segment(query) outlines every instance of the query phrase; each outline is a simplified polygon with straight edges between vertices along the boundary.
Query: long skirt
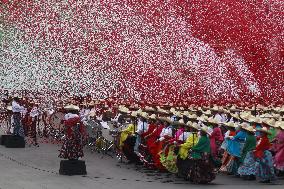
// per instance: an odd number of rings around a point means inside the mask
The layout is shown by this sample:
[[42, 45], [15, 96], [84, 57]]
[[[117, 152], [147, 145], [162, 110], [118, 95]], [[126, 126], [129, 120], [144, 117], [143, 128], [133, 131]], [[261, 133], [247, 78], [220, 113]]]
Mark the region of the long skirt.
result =
[[256, 176], [262, 180], [262, 181], [273, 180], [275, 179], [275, 174], [273, 164], [273, 159], [272, 155], [270, 151], [266, 150], [265, 152], [264, 150], [264, 154], [263, 158], [257, 158], [256, 161]]
[[209, 156], [206, 157], [201, 158], [203, 159], [191, 159], [189, 163], [190, 163], [190, 168], [188, 174], [188, 178], [192, 183], [199, 184], [205, 184], [210, 182], [215, 179], [216, 176], [214, 172], [214, 166], [212, 160], [211, 162]]
[[249, 152], [248, 152], [245, 158], [243, 163], [238, 169], [238, 174], [242, 176], [256, 175], [256, 162], [254, 158], [253, 152], [251, 151]]
[[177, 162], [177, 156], [174, 152], [175, 145], [173, 145], [169, 147], [169, 150], [167, 154], [166, 154], [164, 150], [160, 155], [160, 160], [161, 164], [170, 172], [173, 173], [177, 173], [178, 171], [177, 164], [176, 166]]
[[83, 146], [81, 142], [81, 141], [78, 136], [74, 137], [73, 136], [65, 139], [61, 148], [59, 156], [61, 158], [72, 160], [77, 159], [84, 156], [83, 150]]
[[126, 140], [124, 142], [124, 146], [123, 144], [122, 151], [125, 156], [126, 156], [127, 160], [132, 163], [136, 163], [140, 162], [140, 158], [137, 155], [134, 150], [136, 142], [136, 137], [134, 136], [128, 136]]
[[276, 153], [274, 159], [274, 165], [276, 169], [280, 171], [284, 171], [284, 147], [281, 148], [283, 149], [279, 149]]
[[230, 174], [234, 175], [238, 175], [238, 169], [240, 165], [240, 162], [238, 157], [230, 156], [230, 159], [227, 166], [227, 172]]
[[177, 160], [178, 176], [179, 177], [186, 179], [190, 168], [190, 160], [188, 158], [184, 159], [181, 159], [178, 155]]

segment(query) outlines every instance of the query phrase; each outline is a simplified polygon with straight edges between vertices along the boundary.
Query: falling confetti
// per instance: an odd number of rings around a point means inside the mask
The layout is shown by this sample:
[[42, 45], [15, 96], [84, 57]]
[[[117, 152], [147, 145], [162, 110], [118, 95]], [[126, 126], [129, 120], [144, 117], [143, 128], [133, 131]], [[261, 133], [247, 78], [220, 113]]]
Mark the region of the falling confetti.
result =
[[154, 103], [164, 103], [168, 102], [183, 103], [222, 103], [240, 101], [267, 103], [275, 102], [283, 104], [284, 92], [284, 44], [283, 30], [284, 26], [284, 2], [279, 0], [237, 1], [227, 0], [222, 2], [215, 0], [123, 0], [119, 1], [113, 0], [1, 0], [0, 17], [0, 59], [1, 63], [0, 82], [2, 90], [18, 91], [23, 90], [41, 93], [47, 96], [57, 96], [61, 94], [79, 94], [83, 95], [90, 93], [95, 98], [118, 97], [136, 101], [143, 100]]

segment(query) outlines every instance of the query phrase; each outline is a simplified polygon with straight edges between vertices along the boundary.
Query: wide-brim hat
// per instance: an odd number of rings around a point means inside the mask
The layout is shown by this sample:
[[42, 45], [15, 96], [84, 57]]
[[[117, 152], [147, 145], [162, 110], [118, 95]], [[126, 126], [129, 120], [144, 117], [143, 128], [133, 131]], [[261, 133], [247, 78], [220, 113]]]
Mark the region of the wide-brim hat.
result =
[[172, 120], [168, 117], [159, 117], [156, 119], [159, 119], [161, 121], [168, 122], [166, 123], [172, 124], [173, 123]]
[[129, 113], [129, 109], [128, 108], [124, 106], [120, 106], [118, 110], [119, 112], [124, 113]]
[[212, 112], [209, 110], [205, 110], [207, 111], [203, 111], [201, 112], [205, 115], [212, 115]]
[[154, 114], [153, 114], [149, 116], [148, 119], [155, 120], [156, 120], [157, 116]]
[[236, 128], [236, 124], [233, 122], [227, 122], [222, 124], [224, 125], [224, 126], [232, 128]]
[[214, 107], [209, 109], [212, 111], [219, 111], [219, 107], [217, 106], [212, 106]]
[[249, 127], [250, 125], [250, 124], [246, 122], [242, 122], [244, 123], [240, 123], [242, 124], [240, 125], [242, 129], [245, 129]]
[[177, 111], [173, 113], [176, 117], [181, 118], [184, 116], [180, 113], [182, 112]]
[[148, 106], [147, 105], [144, 109], [145, 112], [152, 112], [156, 111], [156, 109], [152, 107]]
[[136, 111], [132, 111], [130, 115], [132, 117], [136, 118], [138, 116], [138, 112]]
[[187, 126], [193, 128], [197, 130], [201, 129], [200, 128], [198, 124], [194, 122], [188, 121], [186, 124]]
[[208, 118], [207, 116], [203, 115], [199, 117], [198, 116], [197, 120], [203, 122], [207, 122]]
[[183, 119], [180, 119], [177, 124], [183, 126], [187, 125], [186, 124]]
[[148, 119], [149, 117], [149, 115], [145, 112], [141, 112], [143, 113], [140, 113], [137, 115], [143, 118]]
[[167, 115], [171, 113], [167, 110], [163, 109], [162, 108], [158, 107], [156, 112], [160, 114], [166, 114]]
[[81, 109], [77, 106], [72, 104], [70, 105], [68, 105], [63, 108], [66, 110], [77, 110], [77, 111]]
[[186, 116], [190, 119], [197, 119], [198, 118], [196, 114], [189, 114]]
[[276, 122], [274, 127], [277, 128], [281, 128], [282, 125], [284, 129], [284, 121], [278, 121]]
[[249, 121], [253, 123], [257, 123], [261, 124], [262, 123], [262, 119], [259, 117], [251, 116]]
[[240, 120], [241, 119], [239, 115], [240, 114], [234, 113], [230, 113], [231, 116], [236, 119]]
[[276, 127], [275, 126], [276, 121], [273, 119], [267, 119], [269, 118], [262, 120], [262, 124], [263, 123], [272, 127]]
[[240, 117], [242, 120], [246, 120], [244, 121], [250, 122], [251, 117], [251, 113], [247, 112], [242, 112], [240, 113]]
[[243, 129], [249, 132], [255, 132], [256, 130], [251, 126], [247, 126], [249, 127], [244, 127]]
[[207, 133], [209, 135], [213, 134], [212, 133], [209, 128], [210, 127], [205, 126], [201, 126], [203, 127], [200, 127], [200, 130]]
[[210, 117], [211, 118], [208, 118], [207, 122], [213, 124], [217, 125], [220, 124], [218, 120], [214, 118]]

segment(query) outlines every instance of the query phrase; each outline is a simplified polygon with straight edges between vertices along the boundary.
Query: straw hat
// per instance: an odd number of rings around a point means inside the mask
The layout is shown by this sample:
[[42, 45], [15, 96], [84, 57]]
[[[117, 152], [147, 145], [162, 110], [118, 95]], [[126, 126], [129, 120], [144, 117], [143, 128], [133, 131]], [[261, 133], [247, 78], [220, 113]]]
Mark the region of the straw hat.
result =
[[201, 129], [200, 128], [198, 124], [194, 122], [193, 123], [191, 122], [189, 123], [188, 121], [187, 124], [188, 126], [197, 130]]
[[258, 129], [258, 131], [263, 132], [268, 134], [272, 134], [271, 133], [267, 128], [268, 127], [264, 127], [260, 129]]
[[160, 117], [156, 118], [159, 119], [159, 120], [167, 122], [171, 124], [173, 123], [171, 119], [168, 117]]
[[250, 122], [254, 123], [258, 123], [261, 124], [262, 123], [262, 119], [260, 117], [256, 117], [252, 116], [250, 118]]
[[137, 111], [132, 111], [130, 115], [132, 117], [137, 117], [138, 115]]
[[207, 122], [208, 118], [207, 116], [203, 115], [199, 117], [196, 119], [202, 122]]
[[156, 118], [157, 118], [155, 114], [153, 114], [149, 116], [148, 119], [156, 120]]
[[230, 115], [234, 118], [239, 120], [240, 119], [239, 114], [235, 113], [230, 113]]
[[211, 135], [212, 131], [211, 133], [209, 127], [205, 126], [202, 126], [200, 129], [200, 130], [205, 132], [209, 135]]
[[187, 117], [190, 119], [197, 119], [198, 118], [196, 114], [189, 114]]
[[215, 107], [209, 109], [212, 111], [219, 111], [219, 110], [218, 106], [213, 106]]
[[256, 130], [251, 126], [247, 126], [249, 127], [242, 128], [245, 130], [251, 132], [255, 132]]
[[181, 112], [177, 111], [173, 113], [174, 115], [180, 118], [182, 117], [182, 116]]
[[277, 122], [273, 119], [264, 119], [262, 122], [272, 127], [275, 127], [275, 122]]
[[241, 128], [245, 129], [249, 127], [250, 126], [247, 122], [243, 122], [240, 126], [241, 126]]
[[79, 110], [81, 109], [77, 106], [72, 104], [70, 105], [68, 105], [63, 108], [66, 110]]
[[273, 115], [269, 114], [270, 113], [266, 113], [259, 116], [262, 118], [273, 118]]
[[205, 111], [201, 111], [204, 113], [202, 114], [208, 115], [212, 115], [212, 112], [209, 110]]
[[207, 122], [213, 124], [217, 124], [215, 125], [219, 124], [219, 121], [216, 119], [212, 117], [208, 118]]
[[236, 126], [234, 122], [226, 122], [228, 123], [224, 123], [222, 124], [228, 127], [235, 128]]
[[147, 106], [144, 108], [144, 111], [148, 112], [152, 112], [156, 111], [153, 107]]
[[178, 121], [178, 125], [180, 125], [185, 126], [186, 124], [183, 119], [181, 119]]
[[284, 121], [278, 121], [276, 122], [274, 127], [277, 128], [281, 128], [282, 125], [284, 128]]
[[175, 108], [171, 107], [173, 108], [170, 108], [170, 112], [173, 113], [177, 112], [176, 111]]
[[159, 107], [157, 109], [157, 113], [164, 114], [170, 114], [170, 112]]
[[141, 112], [143, 113], [139, 113], [139, 116], [143, 118], [148, 119], [149, 116], [148, 115], [146, 112]]
[[129, 109], [127, 107], [123, 106], [122, 106], [120, 107], [119, 107], [118, 111], [122, 112], [123, 113], [129, 113]]
[[243, 112], [240, 114], [240, 118], [246, 121], [251, 122], [249, 121], [251, 118], [251, 113], [249, 112]]
[[182, 113], [183, 116], [188, 116], [190, 114], [189, 111], [185, 111], [183, 112]]

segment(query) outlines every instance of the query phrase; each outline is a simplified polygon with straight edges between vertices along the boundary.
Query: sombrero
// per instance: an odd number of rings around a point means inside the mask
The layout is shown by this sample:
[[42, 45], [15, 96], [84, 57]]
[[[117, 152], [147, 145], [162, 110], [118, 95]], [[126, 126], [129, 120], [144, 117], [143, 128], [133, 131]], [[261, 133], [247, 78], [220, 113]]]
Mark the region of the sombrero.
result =
[[77, 106], [72, 104], [70, 105], [68, 105], [64, 107], [64, 109], [69, 110], [79, 110], [81, 109]]

